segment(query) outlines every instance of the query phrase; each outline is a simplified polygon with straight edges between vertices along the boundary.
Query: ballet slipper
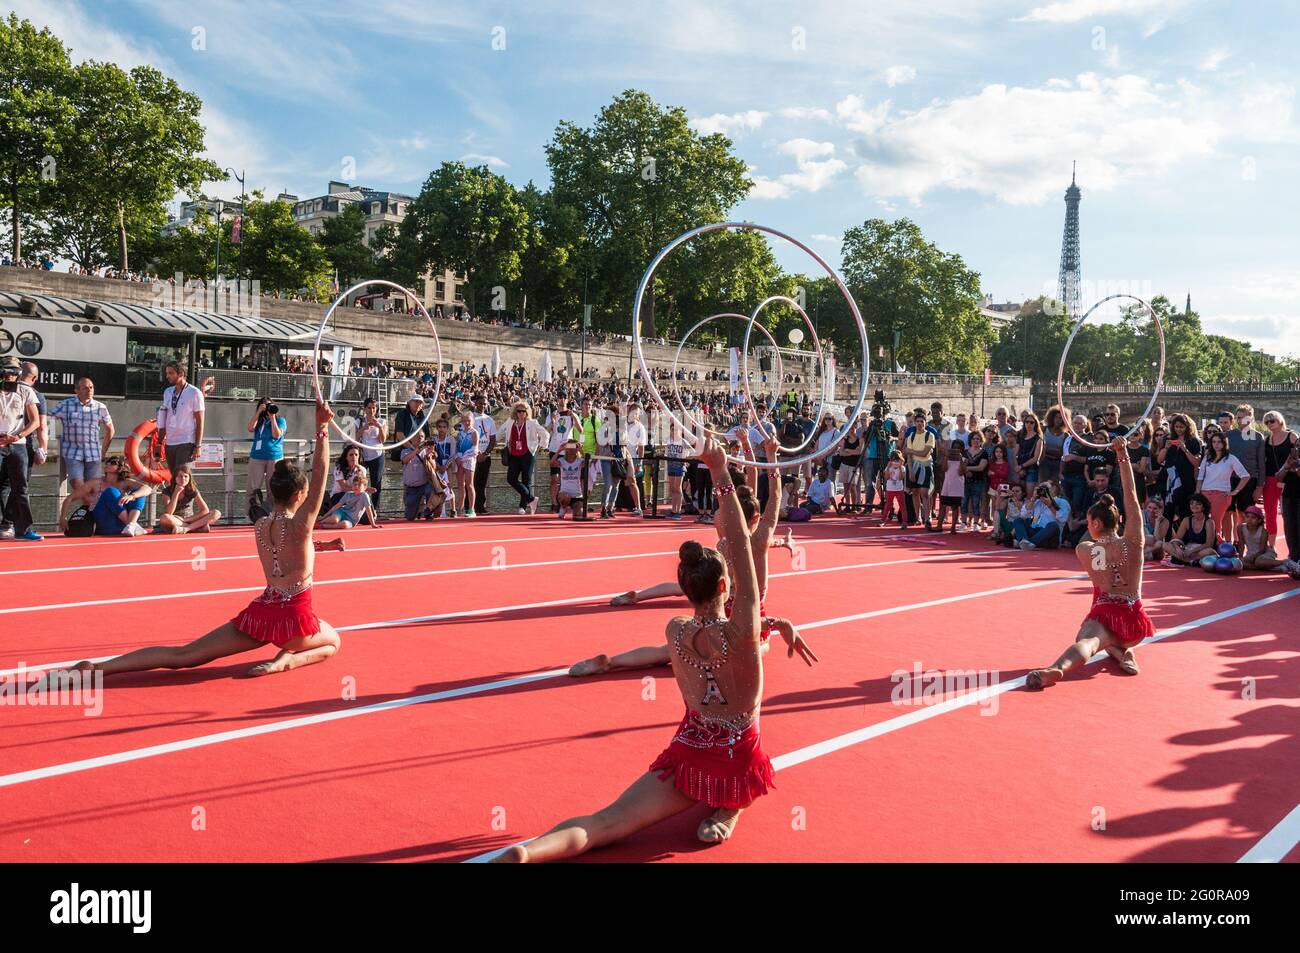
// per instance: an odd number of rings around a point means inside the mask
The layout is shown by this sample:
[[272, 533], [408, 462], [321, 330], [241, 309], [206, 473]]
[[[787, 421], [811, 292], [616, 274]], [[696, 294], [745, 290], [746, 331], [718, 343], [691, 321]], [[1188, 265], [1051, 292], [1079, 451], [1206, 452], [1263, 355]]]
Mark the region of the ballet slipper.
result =
[[1121, 671], [1128, 675], [1138, 675], [1140, 670], [1131, 649], [1122, 649], [1118, 646], [1109, 646], [1106, 651], [1117, 663]]
[[712, 815], [701, 822], [697, 830], [697, 838], [703, 843], [720, 843], [730, 838], [734, 830], [743, 809], [724, 809], [720, 808]]
[[637, 595], [634, 589], [611, 599], [610, 606], [622, 606], [635, 604], [637, 601]]
[[1026, 677], [1027, 688], [1036, 691], [1041, 690], [1061, 680], [1064, 676], [1064, 672], [1056, 668], [1049, 668], [1040, 670], [1031, 671]]
[[609, 670], [610, 660], [607, 655], [601, 654], [592, 658], [575, 663], [569, 670], [568, 674], [572, 677], [584, 677], [603, 673]]

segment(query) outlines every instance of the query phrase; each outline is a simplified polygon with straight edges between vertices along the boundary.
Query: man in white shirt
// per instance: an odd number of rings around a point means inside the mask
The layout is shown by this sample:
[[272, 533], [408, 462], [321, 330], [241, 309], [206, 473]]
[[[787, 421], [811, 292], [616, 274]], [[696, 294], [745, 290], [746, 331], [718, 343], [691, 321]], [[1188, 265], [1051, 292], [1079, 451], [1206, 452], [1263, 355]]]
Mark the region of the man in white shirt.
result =
[[[174, 360], [166, 365], [165, 374], [170, 387], [164, 391], [162, 405], [158, 411], [157, 424], [159, 437], [164, 441], [167, 467], [174, 476], [182, 466], [188, 465], [198, 456], [203, 437], [205, 407], [203, 391], [186, 382], [184, 367]], [[166, 492], [170, 495], [170, 487]]]
[[962, 443], [963, 447], [969, 447], [970, 432], [967, 428], [967, 416], [963, 413], [956, 414], [956, 423], [949, 435], [950, 440], [958, 440]]
[[475, 393], [472, 398], [473, 411], [472, 418], [473, 425], [479, 434], [479, 450], [474, 469], [475, 510], [478, 515], [488, 515], [488, 504], [487, 483], [492, 461], [492, 455], [497, 446], [498, 436], [496, 424], [491, 415], [487, 413], [486, 396], [482, 393]]
[[640, 407], [636, 401], [632, 401], [627, 408], [627, 421], [621, 443], [629, 458], [627, 469], [627, 484], [633, 505], [632, 516], [638, 517], [643, 515], [640, 488], [643, 474], [642, 457], [648, 438], [647, 432], [640, 420]]
[[8, 483], [8, 495], [3, 508], [4, 529], [0, 530], [0, 539], [14, 539], [26, 541], [39, 541], [43, 538], [32, 529], [33, 520], [28, 493], [28, 457], [27, 438], [40, 426], [39, 405], [35, 392], [28, 386], [19, 382], [20, 365], [14, 357], [7, 357], [0, 364], [0, 469]]

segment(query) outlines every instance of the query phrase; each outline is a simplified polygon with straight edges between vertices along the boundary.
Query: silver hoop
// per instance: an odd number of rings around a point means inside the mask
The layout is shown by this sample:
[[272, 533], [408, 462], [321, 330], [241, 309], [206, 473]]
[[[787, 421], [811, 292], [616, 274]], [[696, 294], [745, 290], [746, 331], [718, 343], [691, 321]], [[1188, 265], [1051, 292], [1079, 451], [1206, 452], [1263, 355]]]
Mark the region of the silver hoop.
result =
[[1166, 349], [1163, 327], [1156, 312], [1145, 300], [1131, 294], [1122, 293], [1111, 295], [1101, 299], [1091, 306], [1075, 324], [1068, 338], [1061, 357], [1056, 384], [1058, 403], [1065, 427], [1072, 440], [1090, 449], [1107, 449], [1110, 444], [1096, 444], [1083, 439], [1075, 432], [1063, 398], [1063, 386], [1065, 365], [1072, 344], [1082, 326], [1099, 306], [1108, 301], [1121, 298], [1130, 298], [1143, 306], [1151, 317], [1157, 332], [1159, 347], [1159, 367], [1154, 391], [1146, 408], [1124, 436], [1125, 441], [1134, 434], [1149, 415], [1154, 407], [1163, 383], [1166, 355]]
[[[784, 302], [796, 310], [802, 317], [806, 326], [812, 335], [821, 383], [815, 419], [820, 419], [825, 403], [826, 381], [826, 364], [820, 340], [813, 323], [795, 300], [783, 295], [773, 295], [759, 303], [750, 317], [742, 347], [742, 380], [745, 386], [745, 393], [752, 409], [755, 405], [748, 382], [748, 350], [750, 333], [755, 326], [759, 315], [768, 304], [775, 302]], [[796, 454], [809, 444], [813, 437], [814, 429], [796, 446], [783, 451], [790, 454]]]
[[321, 343], [326, 325], [341, 301], [347, 300], [355, 291], [374, 285], [384, 286], [399, 291], [414, 304], [419, 313], [425, 318], [434, 341], [436, 354], [436, 372], [433, 394], [427, 400], [425, 413], [413, 427], [411, 432], [401, 441], [390, 444], [374, 445], [364, 444], [345, 433], [335, 421], [331, 419], [330, 424], [343, 440], [358, 447], [383, 453], [405, 446], [417, 432], [422, 431], [438, 402], [443, 380], [443, 368], [441, 344], [432, 318], [415, 293], [396, 283], [380, 279], [371, 279], [356, 283], [339, 295], [325, 311], [318, 327], [314, 344], [312, 368], [313, 381], [318, 402], [326, 404], [321, 388], [319, 372]]
[[658, 252], [647, 268], [638, 286], [632, 311], [632, 338], [642, 380], [655, 403], [683, 432], [687, 429], [681, 420], [668, 406], [654, 383], [645, 359], [640, 332], [640, 318], [645, 292], [662, 260], [678, 246], [699, 235], [722, 230], [748, 230], [762, 232], [785, 240], [803, 251], [817, 262], [831, 278], [846, 301], [860, 335], [862, 368], [860, 388], [855, 406], [826, 448], [791, 459], [778, 461], [752, 461], [725, 455], [729, 462], [764, 469], [784, 469], [796, 467], [828, 455], [856, 423], [867, 394], [869, 374], [869, 343], [866, 328], [856, 302], [836, 272], [813, 250], [793, 237], [770, 227], [744, 222], [720, 222], [697, 227], [681, 234]]
[[[749, 317], [740, 313], [724, 312], [706, 317], [691, 327], [680, 340], [675, 355], [671, 375], [674, 398], [684, 417], [704, 433], [719, 436], [725, 436], [725, 432], [712, 429], [695, 417], [686, 407], [680, 395], [680, 383], [676, 376], [682, 351], [692, 334], [705, 325], [720, 318], [732, 318], [748, 322]], [[777, 354], [778, 365], [782, 362], [774, 338], [764, 325], [758, 324], [759, 328], [767, 337]], [[747, 388], [744, 395], [749, 402], [750, 419], [757, 420], [756, 409]]]

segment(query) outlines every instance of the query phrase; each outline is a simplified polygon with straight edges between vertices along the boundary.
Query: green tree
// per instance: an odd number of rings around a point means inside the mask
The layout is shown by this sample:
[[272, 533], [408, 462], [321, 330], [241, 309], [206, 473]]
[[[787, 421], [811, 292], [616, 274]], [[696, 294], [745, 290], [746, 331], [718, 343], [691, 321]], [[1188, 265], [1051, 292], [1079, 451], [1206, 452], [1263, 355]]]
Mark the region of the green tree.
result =
[[340, 287], [345, 288], [356, 282], [373, 276], [376, 268], [376, 254], [365, 242], [366, 217], [359, 204], [351, 203], [337, 216], [326, 219], [322, 231], [316, 239], [333, 268], [337, 270]]
[[331, 265], [326, 253], [309, 232], [295, 221], [291, 204], [282, 200], [264, 201], [260, 192], [255, 192], [246, 206], [242, 223], [241, 245], [230, 245], [231, 221], [221, 222], [223, 257], [226, 249], [231, 249], [230, 270], [223, 262], [222, 271], [258, 281], [263, 290], [291, 293], [303, 292], [315, 300], [329, 300], [332, 288]]
[[[660, 247], [687, 229], [721, 219], [752, 187], [744, 161], [731, 153], [731, 140], [720, 134], [702, 136], [690, 129], [684, 108], [662, 108], [646, 92], [627, 90], [602, 109], [590, 129], [566, 121], [559, 124], [546, 150], [556, 202], [575, 208], [592, 253], [588, 261], [596, 266], [591, 282], [604, 312], [612, 317], [629, 306], [643, 271]], [[671, 287], [666, 273], [648, 296], [641, 319], [643, 334], [656, 337], [655, 299], [660, 289]], [[678, 287], [675, 293], [691, 295], [699, 291]], [[625, 319], [615, 321], [614, 327], [625, 326]]]
[[530, 310], [545, 327], [577, 327], [581, 316], [581, 293], [578, 254], [582, 239], [579, 220], [575, 210], [556, 202], [552, 194], [538, 189], [531, 182], [516, 194], [528, 217], [525, 246], [521, 259], [518, 285], [519, 315], [527, 321]]
[[150, 66], [134, 67], [128, 74], [114, 64], [89, 61], [73, 69], [72, 94], [76, 115], [62, 166], [72, 163], [71, 180], [61, 175], [68, 188], [77, 192], [55, 208], [56, 217], [88, 215], [108, 217], [117, 233], [117, 268], [128, 269], [128, 225], [153, 220], [157, 210], [179, 190], [194, 194], [202, 181], [225, 179], [222, 169], [200, 155], [204, 148], [204, 131], [198, 120], [202, 101]]
[[0, 23], [0, 206], [9, 212], [8, 251], [19, 261], [29, 249], [23, 248], [26, 228], [34, 223], [42, 204], [42, 193], [67, 172], [61, 169], [74, 111], [69, 95], [71, 65], [64, 44], [46, 28], [39, 31], [29, 22], [12, 13]]
[[511, 184], [485, 166], [468, 167], [459, 162], [445, 162], [428, 177], [397, 230], [396, 246], [389, 254], [393, 267], [410, 280], [430, 269], [450, 268], [466, 275], [467, 298], [472, 312], [491, 304], [486, 293], [494, 286], [508, 287], [519, 280], [529, 237], [529, 219], [527, 210]]
[[[943, 252], [924, 238], [918, 226], [906, 218], [891, 223], [875, 218], [844, 233], [841, 270], [861, 309], [871, 337], [891, 350], [894, 362], [917, 370], [973, 373], [984, 366], [985, 355], [994, 338], [991, 323], [979, 310], [979, 274], [967, 268], [961, 256]], [[896, 333], [899, 345], [893, 348]]]

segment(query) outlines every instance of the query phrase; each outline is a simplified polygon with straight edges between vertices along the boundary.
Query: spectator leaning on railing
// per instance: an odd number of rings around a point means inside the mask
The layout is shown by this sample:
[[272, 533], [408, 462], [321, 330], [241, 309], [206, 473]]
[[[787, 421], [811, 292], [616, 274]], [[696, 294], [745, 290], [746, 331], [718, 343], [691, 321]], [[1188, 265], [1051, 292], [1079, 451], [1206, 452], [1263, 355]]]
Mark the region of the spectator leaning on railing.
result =
[[63, 424], [59, 442], [60, 464], [60, 477], [68, 479], [73, 490], [78, 489], [85, 481], [99, 478], [103, 473], [102, 461], [108, 454], [108, 449], [116, 431], [107, 406], [94, 398], [94, 382], [87, 376], [83, 376], [76, 382], [76, 396], [67, 398], [55, 406], [49, 415]]

